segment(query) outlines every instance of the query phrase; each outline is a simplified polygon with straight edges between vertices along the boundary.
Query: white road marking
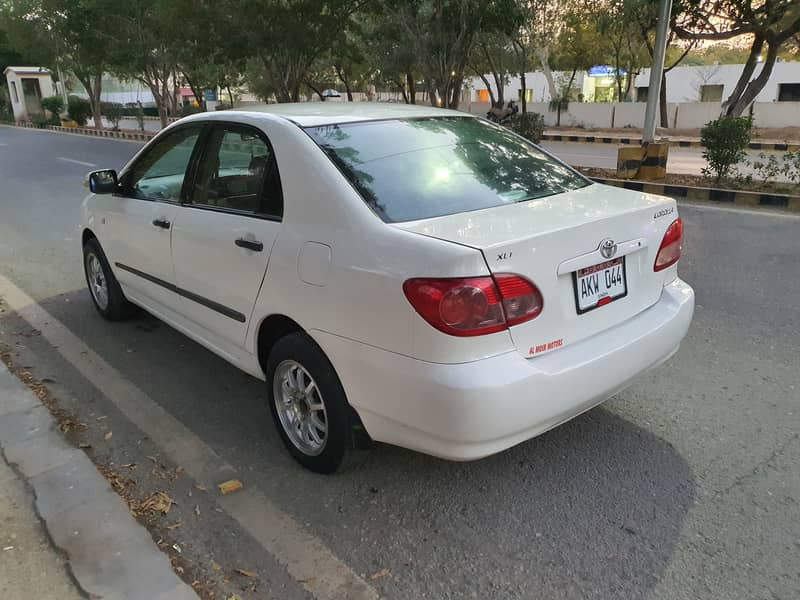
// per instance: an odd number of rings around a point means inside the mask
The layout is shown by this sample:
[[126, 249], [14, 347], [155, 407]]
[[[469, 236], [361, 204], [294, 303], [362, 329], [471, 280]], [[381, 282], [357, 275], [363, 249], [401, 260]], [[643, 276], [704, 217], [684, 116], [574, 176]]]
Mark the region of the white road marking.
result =
[[215, 501], [284, 566], [289, 574], [317, 600], [379, 600], [377, 592], [345, 564], [320, 540], [306, 531], [289, 515], [277, 508], [257, 486], [248, 482], [246, 476], [240, 475], [211, 448], [101, 357], [11, 281], [0, 275], [0, 293], [10, 308], [37, 330], [74, 367], [88, 380], [108, 397], [124, 415], [145, 433], [174, 462], [184, 468], [191, 477], [213, 489], [213, 485], [226, 479], [237, 478], [245, 482], [245, 488], [231, 495], [217, 497]]
[[784, 212], [777, 208], [751, 209], [723, 206], [718, 206], [701, 203], [690, 202], [677, 199], [679, 206], [684, 206], [702, 210], [730, 212], [758, 216], [762, 216], [800, 220], [800, 214], [795, 214]]
[[56, 157], [58, 161], [59, 160], [76, 164], [89, 167], [95, 167], [98, 166], [94, 163], [85, 162], [73, 159], [62, 157]]

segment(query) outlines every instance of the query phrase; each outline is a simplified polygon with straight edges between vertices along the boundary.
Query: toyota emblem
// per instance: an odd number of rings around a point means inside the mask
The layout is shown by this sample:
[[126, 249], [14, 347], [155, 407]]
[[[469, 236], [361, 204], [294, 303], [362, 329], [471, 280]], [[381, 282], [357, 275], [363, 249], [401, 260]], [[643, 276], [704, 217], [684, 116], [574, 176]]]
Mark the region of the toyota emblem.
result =
[[600, 252], [602, 256], [608, 259], [612, 258], [616, 254], [617, 250], [617, 244], [611, 239], [604, 239], [600, 244]]

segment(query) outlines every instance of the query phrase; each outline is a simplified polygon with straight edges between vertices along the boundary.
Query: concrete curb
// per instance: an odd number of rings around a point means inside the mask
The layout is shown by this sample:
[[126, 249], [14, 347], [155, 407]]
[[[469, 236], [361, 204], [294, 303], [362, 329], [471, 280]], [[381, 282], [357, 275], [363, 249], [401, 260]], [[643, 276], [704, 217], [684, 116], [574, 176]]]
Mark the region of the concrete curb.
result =
[[[617, 136], [561, 134], [546, 133], [542, 135], [542, 141], [554, 141], [588, 143], [597, 143], [625, 145], [641, 145], [641, 137], [615, 137]], [[759, 150], [794, 151], [800, 150], [800, 143], [758, 142], [751, 142], [748, 149]], [[659, 140], [668, 143], [672, 147], [685, 147], [702, 148], [700, 141], [696, 139], [686, 139], [676, 138]]]
[[90, 597], [151, 600], [197, 600], [197, 594], [175, 574], [167, 556], [160, 551], [145, 528], [136, 522], [122, 498], [115, 493], [85, 453], [72, 446], [63, 438], [49, 412], [32, 392], [0, 363], [0, 447], [6, 459], [33, 490], [36, 510], [53, 544], [67, 556], [69, 570], [83, 592]]
[[82, 127], [75, 128], [51, 125], [43, 128], [37, 127], [31, 123], [20, 123], [13, 126], [25, 128], [47, 130], [73, 134], [115, 139], [119, 139], [137, 141], [148, 141], [159, 132], [136, 132], [112, 130], [106, 129], [98, 130], [94, 128]]
[[688, 200], [707, 201], [722, 204], [732, 204], [737, 206], [751, 208], [755, 207], [782, 208], [794, 212], [800, 212], [800, 196], [772, 194], [734, 190], [696, 187], [631, 180], [623, 180], [594, 177], [590, 177], [593, 181], [604, 184], [649, 193], [664, 195]]

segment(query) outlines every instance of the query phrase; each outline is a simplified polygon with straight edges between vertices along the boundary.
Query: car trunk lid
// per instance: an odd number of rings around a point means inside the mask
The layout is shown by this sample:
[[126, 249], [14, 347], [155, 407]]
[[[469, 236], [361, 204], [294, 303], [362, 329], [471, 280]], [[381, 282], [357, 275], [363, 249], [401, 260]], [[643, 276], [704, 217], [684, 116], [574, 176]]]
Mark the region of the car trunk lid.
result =
[[[654, 273], [653, 264], [665, 231], [678, 215], [673, 199], [596, 184], [576, 190], [531, 201], [395, 225], [406, 230], [480, 249], [492, 273], [511, 273], [521, 275], [533, 282], [543, 294], [544, 306], [541, 315], [536, 319], [511, 327], [510, 331], [517, 350], [525, 356], [535, 356], [587, 338], [630, 318], [658, 301], [669, 270]], [[597, 294], [591, 295], [598, 278], [607, 276], [612, 285], [608, 296], [600, 299], [600, 306], [596, 306]], [[610, 268], [609, 275], [597, 265]], [[624, 282], [614, 281], [624, 275]]]

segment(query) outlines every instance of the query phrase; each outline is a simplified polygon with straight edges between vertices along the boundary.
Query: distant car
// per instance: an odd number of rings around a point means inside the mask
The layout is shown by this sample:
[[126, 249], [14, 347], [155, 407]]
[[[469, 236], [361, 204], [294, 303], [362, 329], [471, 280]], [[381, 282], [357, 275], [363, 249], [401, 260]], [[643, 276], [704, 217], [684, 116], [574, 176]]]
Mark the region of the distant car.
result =
[[96, 309], [109, 321], [129, 317], [133, 305], [140, 306], [267, 385], [268, 406], [284, 444], [300, 463], [317, 472], [333, 472], [375, 439], [452, 460], [479, 459], [539, 435], [602, 402], [647, 369], [662, 363], [676, 351], [693, 317], [694, 293], [677, 275], [684, 228], [673, 199], [596, 184], [507, 129], [466, 114], [428, 107], [369, 103], [301, 103], [192, 115], [170, 126], [145, 146], [120, 173], [96, 170], [87, 177], [92, 193], [83, 203], [82, 240], [86, 277]]

